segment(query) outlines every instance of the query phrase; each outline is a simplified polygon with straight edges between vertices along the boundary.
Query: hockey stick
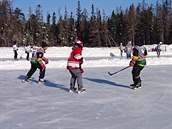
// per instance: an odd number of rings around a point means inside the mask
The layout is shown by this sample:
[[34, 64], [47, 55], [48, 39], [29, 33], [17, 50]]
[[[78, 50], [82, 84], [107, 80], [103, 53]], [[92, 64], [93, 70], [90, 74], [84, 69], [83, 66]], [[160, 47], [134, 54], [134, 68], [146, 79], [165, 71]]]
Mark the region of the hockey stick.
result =
[[109, 75], [111, 76], [115, 74], [124, 70], [130, 67], [131, 66], [126, 66], [128, 67], [125, 67], [120, 70], [113, 73], [108, 72]]

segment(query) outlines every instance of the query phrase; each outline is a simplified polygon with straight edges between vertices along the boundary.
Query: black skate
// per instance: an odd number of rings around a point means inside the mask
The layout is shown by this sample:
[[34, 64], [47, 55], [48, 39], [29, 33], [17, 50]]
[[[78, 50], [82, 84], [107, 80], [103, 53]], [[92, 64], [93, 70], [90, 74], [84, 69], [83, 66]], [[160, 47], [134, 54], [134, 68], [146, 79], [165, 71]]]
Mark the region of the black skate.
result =
[[86, 90], [87, 89], [82, 88], [80, 89], [78, 89], [78, 94], [84, 93]]
[[29, 82], [29, 80], [26, 75], [25, 79], [22, 80], [22, 83]]
[[77, 88], [73, 87], [69, 89], [69, 93], [74, 92], [76, 92]]
[[135, 86], [140, 89], [141, 89], [141, 83], [139, 83]]
[[130, 87], [132, 89], [137, 89], [137, 88], [141, 89], [141, 83], [137, 83], [139, 84], [134, 85], [136, 84], [131, 84]]
[[137, 89], [136, 85], [135, 84], [131, 84], [130, 87], [132, 89]]

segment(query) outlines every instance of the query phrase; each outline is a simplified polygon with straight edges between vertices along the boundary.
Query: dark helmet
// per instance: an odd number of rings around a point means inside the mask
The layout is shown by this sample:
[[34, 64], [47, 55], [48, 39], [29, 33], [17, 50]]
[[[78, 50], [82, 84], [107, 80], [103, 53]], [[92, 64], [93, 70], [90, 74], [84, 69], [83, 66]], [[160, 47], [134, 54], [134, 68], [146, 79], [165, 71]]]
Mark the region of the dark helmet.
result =
[[16, 45], [17, 43], [15, 39], [13, 42], [13, 45]]
[[140, 46], [142, 46], [142, 42], [138, 41], [135, 43], [135, 45]]
[[42, 48], [49, 46], [48, 45], [44, 40], [41, 45]]
[[143, 38], [140, 36], [136, 36], [135, 43], [135, 45], [140, 46], [144, 45], [142, 44], [143, 42]]

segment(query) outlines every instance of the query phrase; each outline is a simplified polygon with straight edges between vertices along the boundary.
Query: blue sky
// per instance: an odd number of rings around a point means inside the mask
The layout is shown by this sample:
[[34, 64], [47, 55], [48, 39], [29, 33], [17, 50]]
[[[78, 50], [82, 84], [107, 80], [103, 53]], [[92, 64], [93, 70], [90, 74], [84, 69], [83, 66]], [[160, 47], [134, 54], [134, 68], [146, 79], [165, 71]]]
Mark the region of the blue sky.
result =
[[[46, 17], [48, 11], [51, 15], [54, 11], [55, 12], [58, 19], [59, 15], [59, 9], [60, 7], [60, 12], [63, 16], [65, 7], [66, 6], [68, 13], [73, 12], [73, 13], [76, 18], [76, 12], [77, 4], [78, 0], [13, 0], [13, 2], [12, 4], [14, 8], [19, 7], [26, 16], [26, 18], [27, 18], [29, 11], [29, 7], [33, 8], [32, 9], [32, 12], [36, 12], [35, 11], [36, 6], [40, 4], [42, 7], [44, 18]], [[82, 11], [85, 7], [90, 17], [91, 11], [91, 5], [93, 4], [96, 11], [96, 7], [97, 8], [102, 12], [104, 9], [107, 16], [110, 16], [113, 10], [116, 10], [116, 7], [120, 7], [120, 6], [124, 9], [125, 9], [131, 5], [133, 3], [136, 7], [140, 2], [141, 4], [142, 0], [80, 0], [81, 5], [81, 9]], [[157, 0], [146, 0], [144, 1], [150, 5], [151, 3], [155, 5]]]

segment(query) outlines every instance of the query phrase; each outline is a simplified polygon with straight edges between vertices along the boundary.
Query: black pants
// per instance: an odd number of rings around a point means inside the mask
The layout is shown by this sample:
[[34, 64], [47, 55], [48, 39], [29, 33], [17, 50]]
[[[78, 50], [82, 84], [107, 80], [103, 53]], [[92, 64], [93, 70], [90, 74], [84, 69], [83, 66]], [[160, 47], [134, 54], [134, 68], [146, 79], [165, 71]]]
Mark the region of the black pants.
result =
[[131, 54], [129, 53], [127, 53], [127, 59], [131, 59]]
[[27, 78], [29, 79], [35, 72], [37, 69], [37, 68], [40, 69], [39, 79], [43, 79], [45, 75], [45, 69], [42, 69], [41, 65], [38, 63], [34, 64], [31, 64], [31, 68], [27, 74]]
[[16, 49], [15, 51], [14, 49], [14, 59], [17, 59], [18, 54]]
[[24, 52], [28, 55], [26, 55], [26, 59], [29, 60], [29, 52]]
[[134, 84], [137, 85], [139, 83], [141, 83], [140, 73], [144, 67], [143, 66], [139, 66], [135, 65], [134, 66], [132, 70], [132, 76]]

